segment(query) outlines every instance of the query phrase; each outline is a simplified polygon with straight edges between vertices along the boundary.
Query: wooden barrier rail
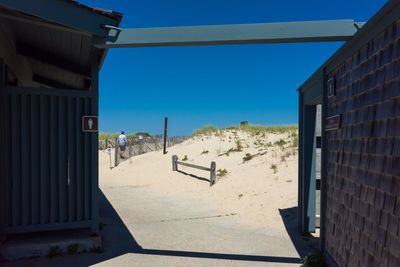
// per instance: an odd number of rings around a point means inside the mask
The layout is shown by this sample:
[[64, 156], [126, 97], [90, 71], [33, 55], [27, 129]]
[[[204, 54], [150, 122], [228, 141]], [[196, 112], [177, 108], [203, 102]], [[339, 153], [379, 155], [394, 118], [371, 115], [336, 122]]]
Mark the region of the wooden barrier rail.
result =
[[216, 181], [216, 164], [213, 160], [211, 163], [210, 168], [205, 167], [193, 164], [187, 163], [180, 161], [178, 161], [178, 157], [175, 155], [173, 155], [172, 158], [172, 170], [174, 171], [178, 171], [178, 165], [180, 165], [193, 168], [211, 172], [210, 173], [210, 186], [214, 185]]

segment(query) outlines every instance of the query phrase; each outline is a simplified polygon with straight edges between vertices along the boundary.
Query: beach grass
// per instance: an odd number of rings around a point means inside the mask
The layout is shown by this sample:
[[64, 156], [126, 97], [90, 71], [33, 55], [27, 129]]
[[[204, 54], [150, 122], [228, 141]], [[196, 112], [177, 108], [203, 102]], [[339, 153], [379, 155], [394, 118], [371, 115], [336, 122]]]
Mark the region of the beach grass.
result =
[[[115, 140], [121, 134], [119, 133], [99, 133], [99, 140], [104, 140], [106, 139], [111, 140]], [[146, 133], [129, 133], [131, 134], [126, 134], [128, 140], [129, 139], [138, 139], [139, 135], [143, 135], [141, 136], [146, 137], [152, 136], [150, 134]]]
[[267, 133], [278, 133], [293, 132], [297, 132], [299, 126], [295, 124], [289, 125], [261, 125], [245, 124], [247, 125], [233, 126], [222, 128], [218, 128], [212, 125], [208, 125], [193, 132], [191, 137], [201, 136], [220, 135], [221, 131], [228, 130], [240, 130], [248, 133], [252, 135], [259, 135]]

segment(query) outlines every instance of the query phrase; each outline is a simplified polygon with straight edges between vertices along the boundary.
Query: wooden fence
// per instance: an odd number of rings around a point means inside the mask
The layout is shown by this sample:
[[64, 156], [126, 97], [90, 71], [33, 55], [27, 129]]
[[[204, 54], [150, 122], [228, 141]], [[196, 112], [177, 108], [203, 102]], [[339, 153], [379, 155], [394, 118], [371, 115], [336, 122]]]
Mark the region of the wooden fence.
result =
[[213, 160], [211, 163], [209, 168], [197, 165], [184, 162], [180, 161], [178, 161], [178, 159], [177, 155], [173, 155], [172, 158], [172, 170], [174, 171], [178, 171], [178, 165], [180, 165], [193, 168], [210, 172], [210, 186], [214, 185], [216, 181], [216, 164]]
[[[163, 148], [163, 140], [162, 136], [154, 136], [150, 137], [146, 137], [142, 139], [136, 139], [128, 138], [128, 143], [126, 147], [125, 151], [121, 151], [117, 145], [117, 140], [106, 139], [104, 140], [99, 140], [99, 150], [106, 150], [110, 155], [110, 167], [114, 167], [118, 166], [122, 162], [128, 160], [135, 156], [154, 151], [161, 151]], [[183, 142], [189, 138], [187, 137], [171, 137], [167, 139], [167, 148], [172, 146]], [[111, 163], [111, 155], [113, 155], [113, 163]]]

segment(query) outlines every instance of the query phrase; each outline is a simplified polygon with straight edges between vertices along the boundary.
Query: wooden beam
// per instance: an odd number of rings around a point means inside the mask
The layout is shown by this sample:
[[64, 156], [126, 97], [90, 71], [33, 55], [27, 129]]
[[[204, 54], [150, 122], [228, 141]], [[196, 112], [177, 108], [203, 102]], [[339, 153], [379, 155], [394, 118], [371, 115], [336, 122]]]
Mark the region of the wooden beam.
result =
[[17, 54], [30, 58], [43, 63], [51, 65], [58, 68], [78, 75], [86, 78], [91, 79], [90, 67], [83, 66], [66, 58], [60, 56], [40, 48], [36, 47], [27, 44], [21, 43], [17, 43]]
[[64, 88], [76, 90], [88, 90], [84, 88], [79, 88], [63, 83], [50, 78], [45, 77], [41, 75], [35, 74], [34, 73], [32, 79], [33, 81], [46, 86], [54, 88], [60, 88], [64, 89]]
[[100, 14], [90, 8], [71, 2], [73, 1], [57, 0], [37, 0], [33, 1], [19, 0], [0, 0], [0, 5], [9, 9], [14, 10], [52, 22], [67, 26], [85, 32], [99, 36], [105, 36], [108, 34], [108, 30], [101, 27], [103, 25], [118, 26], [119, 21], [108, 16]]
[[213, 45], [240, 44], [286, 43], [301, 42], [315, 42], [348, 41], [357, 32], [359, 25], [352, 20], [326, 20], [324, 21], [313, 21], [270, 23], [242, 24], [220, 25], [191, 26], [173, 27], [145, 28], [139, 28], [115, 30], [110, 31], [110, 35], [105, 39], [97, 38], [95, 45], [99, 47], [122, 47], [178, 46]]

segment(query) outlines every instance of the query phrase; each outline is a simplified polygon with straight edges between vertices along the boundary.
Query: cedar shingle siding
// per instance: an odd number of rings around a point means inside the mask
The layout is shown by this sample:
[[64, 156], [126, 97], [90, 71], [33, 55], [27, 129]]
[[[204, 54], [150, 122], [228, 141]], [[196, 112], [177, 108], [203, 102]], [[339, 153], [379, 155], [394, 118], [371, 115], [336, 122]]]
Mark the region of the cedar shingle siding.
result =
[[327, 197], [326, 220], [326, 249], [340, 266], [400, 266], [400, 116], [400, 20], [398, 20], [355, 53], [329, 75], [336, 79], [336, 95], [328, 100], [327, 117], [342, 113], [342, 121], [340, 130], [327, 132]]

